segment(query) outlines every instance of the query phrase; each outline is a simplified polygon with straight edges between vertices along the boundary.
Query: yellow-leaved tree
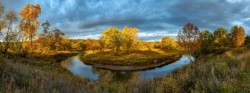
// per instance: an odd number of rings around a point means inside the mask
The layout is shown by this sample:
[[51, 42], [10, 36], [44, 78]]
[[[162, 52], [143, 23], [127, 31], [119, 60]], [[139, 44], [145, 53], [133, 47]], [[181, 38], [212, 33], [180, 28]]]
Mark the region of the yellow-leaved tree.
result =
[[176, 41], [173, 39], [167, 36], [166, 36], [162, 38], [161, 44], [161, 48], [166, 49], [178, 49], [178, 45]]
[[38, 17], [41, 13], [41, 9], [39, 4], [34, 5], [32, 4], [27, 4], [19, 13], [20, 17], [21, 15], [21, 20], [20, 27], [23, 32], [24, 30], [24, 35], [29, 38], [30, 42], [30, 49], [32, 49], [32, 40], [34, 37], [36, 33], [36, 29], [39, 27], [39, 23], [37, 19]]
[[126, 26], [125, 26], [122, 33], [123, 33], [124, 37], [123, 41], [125, 46], [124, 46], [127, 52], [129, 52], [132, 46], [135, 44], [138, 37], [138, 29], [136, 27], [132, 28], [130, 28]]
[[111, 49], [112, 47], [112, 49], [116, 56], [117, 54], [120, 50], [120, 48], [122, 45], [123, 38], [124, 36], [120, 30], [116, 28], [110, 28], [106, 30], [102, 33], [103, 38], [106, 40], [105, 44], [109, 46]]
[[235, 47], [239, 47], [243, 45], [245, 40], [245, 32], [244, 28], [240, 26], [241, 27], [235, 26], [233, 26], [231, 30], [232, 36], [232, 45]]

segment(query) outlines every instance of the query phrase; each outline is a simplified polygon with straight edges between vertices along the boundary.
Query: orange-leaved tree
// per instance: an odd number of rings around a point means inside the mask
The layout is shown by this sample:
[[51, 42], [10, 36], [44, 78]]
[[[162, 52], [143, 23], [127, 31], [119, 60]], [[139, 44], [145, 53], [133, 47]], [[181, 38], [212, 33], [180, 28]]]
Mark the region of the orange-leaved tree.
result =
[[27, 4], [19, 13], [19, 14], [21, 17], [21, 21], [20, 26], [21, 30], [25, 32], [24, 35], [28, 37], [30, 41], [30, 49], [32, 49], [32, 40], [36, 33], [36, 29], [39, 27], [39, 23], [37, 19], [38, 17], [41, 13], [41, 9], [39, 4], [34, 5], [30, 4]]

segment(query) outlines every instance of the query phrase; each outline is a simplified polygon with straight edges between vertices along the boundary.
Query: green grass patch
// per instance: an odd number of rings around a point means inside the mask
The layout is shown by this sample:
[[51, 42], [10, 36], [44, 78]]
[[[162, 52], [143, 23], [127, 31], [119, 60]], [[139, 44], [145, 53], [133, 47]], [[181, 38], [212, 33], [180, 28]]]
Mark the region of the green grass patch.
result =
[[157, 49], [153, 49], [151, 50], [139, 50], [128, 53], [120, 53], [117, 55], [112, 54], [112, 52], [110, 51], [99, 52], [99, 51], [94, 52], [90, 51], [87, 51], [85, 55], [81, 58], [83, 62], [90, 63], [90, 64], [94, 63], [108, 65], [125, 66], [141, 66], [145, 65], [156, 64], [162, 62], [166, 60], [175, 60], [179, 58], [180, 56], [180, 52], [176, 51], [169, 51]]

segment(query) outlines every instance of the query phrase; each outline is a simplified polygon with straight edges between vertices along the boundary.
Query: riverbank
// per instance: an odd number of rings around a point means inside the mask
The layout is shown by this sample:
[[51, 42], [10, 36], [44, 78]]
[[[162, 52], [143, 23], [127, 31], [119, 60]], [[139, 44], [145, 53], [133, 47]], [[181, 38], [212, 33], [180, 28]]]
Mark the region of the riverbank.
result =
[[[55, 53], [45, 54], [33, 53], [32, 56], [22, 57], [15, 55], [15, 57], [14, 58], [13, 54], [11, 59], [0, 56], [0, 93], [32, 93], [36, 92], [41, 93], [51, 93], [49, 92], [58, 93], [68, 93], [72, 92], [77, 93], [81, 92], [85, 90], [85, 83], [83, 83], [88, 81], [83, 78], [75, 77], [71, 72], [66, 69], [62, 67], [58, 60], [64, 60], [71, 56], [77, 55], [75, 54], [77, 53], [67, 52], [53, 52]], [[59, 58], [57, 59], [52, 59], [54, 58]]]
[[29, 54], [24, 54], [26, 55], [22, 54], [16, 54], [15, 52], [11, 52], [8, 57], [13, 59], [18, 58], [24, 58], [35, 59], [39, 59], [45, 61], [60, 63], [62, 61], [68, 58], [69, 57], [74, 56], [80, 53], [76, 52], [62, 51], [52, 51], [48, 53], [37, 52], [33, 52]]
[[112, 73], [105, 73], [101, 74], [104, 78], [100, 80], [96, 81], [91, 81], [82, 77], [75, 76], [66, 69], [59, 64], [55, 62], [50, 62], [39, 59], [21, 58], [15, 59], [17, 58], [8, 59], [0, 56], [0, 92], [3, 93], [57, 93], [106, 93], [114, 92], [115, 93], [170, 93], [177, 92], [175, 93], [190, 92], [203, 92], [207, 93], [211, 92], [230, 93], [246, 93], [250, 92], [249, 87], [250, 81], [249, 76], [250, 78], [250, 51], [244, 51], [240, 53], [231, 53], [229, 52], [222, 55], [214, 56], [209, 56], [203, 59], [199, 59], [195, 62], [193, 62], [186, 66], [173, 72], [170, 75], [150, 80], [142, 80], [136, 77], [130, 78], [124, 81], [113, 79], [116, 74]]
[[180, 59], [182, 55], [179, 52], [175, 51], [166, 51], [158, 49], [155, 49], [151, 50], [140, 50], [134, 51], [130, 53], [122, 53], [118, 55], [113, 55], [110, 51], [98, 52], [86, 51], [86, 54], [81, 57], [81, 59], [83, 62], [96, 68], [100, 68], [112, 70], [122, 70], [126, 71], [137, 70], [141, 70], [148, 69], [161, 66], [164, 65], [174, 62], [179, 59]]
[[212, 56], [207, 56], [201, 59], [196, 60], [196, 62], [193, 62], [183, 68], [176, 71], [169, 75], [169, 76], [158, 79], [158, 80], [163, 81], [162, 82], [158, 88], [160, 91], [157, 92], [162, 93], [170, 93], [174, 92], [179, 93], [188, 92], [201, 93], [199, 92], [212, 93], [249, 93], [250, 91], [250, 58], [250, 52], [249, 50], [247, 51], [238, 52], [230, 51], [224, 53], [224, 54]]

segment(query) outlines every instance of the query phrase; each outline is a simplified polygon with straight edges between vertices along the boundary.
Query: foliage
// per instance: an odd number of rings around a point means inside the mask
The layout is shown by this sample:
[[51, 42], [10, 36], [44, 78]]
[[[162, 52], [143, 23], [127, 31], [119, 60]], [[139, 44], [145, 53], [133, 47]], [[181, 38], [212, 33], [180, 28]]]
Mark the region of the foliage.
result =
[[195, 53], [200, 47], [200, 43], [199, 38], [200, 40], [199, 33], [200, 32], [198, 28], [198, 27], [194, 25], [191, 23], [187, 23], [178, 34], [177, 37], [178, 44], [184, 49], [184, 51], [191, 55]]
[[[13, 11], [7, 11], [5, 14], [4, 8], [5, 8], [1, 3], [0, 6], [0, 34], [3, 38], [3, 42], [4, 41], [1, 45], [0, 43], [0, 52], [4, 52], [2, 53], [4, 54], [8, 54], [8, 50], [10, 47], [11, 42], [17, 42], [14, 40], [16, 40], [18, 35], [20, 32], [14, 29], [13, 28], [13, 24], [18, 21], [16, 13]], [[2, 47], [5, 49], [2, 51], [1, 47]]]
[[225, 52], [227, 50], [229, 50], [230, 46], [230, 41], [229, 34], [226, 29], [225, 29], [221, 27], [219, 28], [218, 29], [214, 31], [214, 35], [213, 48], [215, 51], [220, 52], [218, 53]]
[[232, 45], [235, 47], [239, 47], [243, 45], [245, 40], [245, 32], [244, 28], [240, 26], [241, 27], [235, 26], [233, 26], [231, 30], [232, 38]]
[[250, 48], [250, 36], [246, 36], [245, 39], [245, 44], [243, 44], [249, 48]]
[[206, 54], [213, 52], [213, 44], [212, 46], [213, 42], [214, 38], [213, 39], [213, 34], [211, 33], [207, 30], [204, 30], [200, 32], [200, 36], [202, 41], [201, 46], [201, 53]]
[[121, 45], [122, 47], [122, 41], [124, 36], [120, 30], [116, 28], [110, 28], [106, 30], [102, 33], [103, 38], [104, 37], [106, 41], [107, 46], [108, 45], [110, 45], [110, 46], [113, 50], [116, 55], [120, 50]]
[[123, 41], [125, 45], [123, 46], [125, 47], [127, 52], [129, 52], [131, 48], [136, 42], [138, 35], [137, 36], [138, 30], [137, 28], [130, 28], [126, 26], [125, 26], [122, 33], [123, 33], [124, 37]]
[[20, 27], [22, 31], [25, 31], [24, 35], [27, 36], [28, 36], [31, 46], [30, 44], [30, 49], [32, 49], [32, 40], [36, 34], [36, 30], [39, 26], [39, 23], [37, 19], [38, 17], [41, 13], [41, 9], [39, 4], [36, 5], [28, 4], [19, 12], [20, 17], [21, 15], [21, 20]]
[[98, 41], [93, 39], [87, 39], [85, 45], [86, 43], [86, 49], [88, 50], [92, 50], [93, 51], [100, 48], [100, 45]]
[[161, 44], [161, 48], [166, 49], [171, 49], [169, 50], [176, 49], [174, 50], [178, 49], [179, 46], [177, 42], [173, 39], [167, 36], [166, 36], [162, 38]]
[[44, 23], [42, 23], [43, 31], [42, 35], [41, 33], [39, 37], [39, 38], [41, 41], [40, 40], [42, 47], [42, 48], [46, 47], [46, 43], [45, 43], [48, 39], [48, 37], [49, 33], [48, 35], [50, 24], [48, 20]]

